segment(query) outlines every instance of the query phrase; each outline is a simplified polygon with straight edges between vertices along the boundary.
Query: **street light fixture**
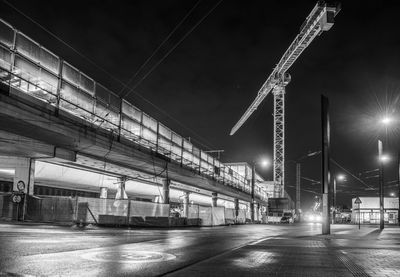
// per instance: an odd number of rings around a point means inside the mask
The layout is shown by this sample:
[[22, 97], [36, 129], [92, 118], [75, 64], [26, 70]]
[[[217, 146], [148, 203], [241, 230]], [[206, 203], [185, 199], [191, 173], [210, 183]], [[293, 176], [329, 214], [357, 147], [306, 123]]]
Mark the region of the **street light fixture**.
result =
[[335, 176], [334, 175], [333, 182], [333, 189], [332, 206], [332, 223], [336, 222], [335, 221], [336, 211], [336, 202], [337, 180], [338, 182], [342, 182], [346, 181], [346, 176], [343, 174], [339, 174]]
[[250, 208], [251, 216], [251, 220], [254, 224], [254, 202], [255, 196], [254, 198], [255, 182], [255, 169], [256, 165], [260, 165], [265, 168], [269, 166], [271, 164], [269, 160], [265, 158], [260, 161], [261, 162], [255, 161], [253, 161], [252, 164], [251, 189], [251, 199]]
[[265, 168], [269, 166], [270, 165], [270, 161], [267, 159], [263, 159], [260, 163], [261, 166]]
[[340, 181], [345, 181], [346, 177], [344, 174], [338, 174], [336, 177], [337, 180]]
[[389, 117], [390, 116], [386, 116], [381, 119], [381, 123], [385, 125], [388, 125], [393, 122], [393, 118]]
[[385, 163], [389, 161], [390, 161], [390, 156], [385, 154], [383, 154], [379, 156], [379, 160], [381, 163]]

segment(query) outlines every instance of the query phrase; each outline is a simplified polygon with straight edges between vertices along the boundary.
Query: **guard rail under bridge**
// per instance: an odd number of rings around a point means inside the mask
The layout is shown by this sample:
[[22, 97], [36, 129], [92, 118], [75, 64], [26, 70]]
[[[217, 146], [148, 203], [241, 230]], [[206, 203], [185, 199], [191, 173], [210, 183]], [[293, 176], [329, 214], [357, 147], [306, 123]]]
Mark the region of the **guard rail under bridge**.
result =
[[[107, 162], [107, 171], [129, 177], [137, 171], [168, 178], [174, 181], [251, 202], [251, 187], [248, 180], [205, 152], [196, 147], [192, 143], [143, 112], [129, 102], [121, 98], [80, 71], [5, 22], [0, 20], [0, 77], [1, 83], [0, 106], [0, 152], [4, 154], [31, 157], [49, 158], [60, 163], [104, 171]], [[266, 193], [257, 185], [254, 192], [256, 201], [265, 205], [267, 200]]]

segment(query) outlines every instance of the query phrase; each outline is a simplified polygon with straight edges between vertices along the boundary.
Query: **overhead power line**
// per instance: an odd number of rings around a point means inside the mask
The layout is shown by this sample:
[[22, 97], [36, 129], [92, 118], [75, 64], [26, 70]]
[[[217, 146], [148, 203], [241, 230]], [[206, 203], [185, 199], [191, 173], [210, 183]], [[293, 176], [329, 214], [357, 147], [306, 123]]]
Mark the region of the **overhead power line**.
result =
[[[51, 36], [61, 43], [69, 48], [78, 55], [85, 60], [95, 67], [100, 70], [123, 87], [123, 90], [129, 86], [119, 79], [103, 68], [62, 39], [35, 20], [10, 3], [6, 0], [3, 0], [4, 3], [39, 27]], [[208, 142], [208, 140], [204, 138], [190, 128], [186, 126], [178, 120], [143, 96], [132, 89], [130, 89], [126, 95], [133, 93], [161, 113], [176, 123], [181, 127], [196, 136], [199, 139], [194, 139], [198, 144], [206, 148], [211, 149], [215, 148]], [[207, 12], [206, 15], [201, 18], [199, 22], [196, 23], [194, 27], [193, 26], [175, 46], [168, 51], [168, 53], [154, 66], [146, 74], [139, 82], [140, 83], [173, 51], [195, 28], [224, 0], [220, 0], [217, 4], [212, 7], [212, 9]], [[136, 85], [134, 88], [138, 87]], [[211, 147], [208, 145], [207, 144], [211, 145]]]
[[200, 3], [203, 0], [198, 0], [195, 4], [188, 12], [183, 18], [173, 29], [161, 43], [145, 61], [138, 69], [129, 79], [126, 83], [126, 86], [123, 87], [118, 94], [120, 95], [129, 85], [131, 82], [140, 72], [149, 62], [161, 48], [171, 37], [176, 31], [190, 15], [193, 11]]
[[183, 36], [163, 57], [152, 67], [150, 69], [130, 90], [125, 94], [122, 96], [124, 97], [128, 96], [132, 91], [140, 85], [142, 81], [146, 79], [161, 63], [162, 62], [168, 57], [170, 53], [174, 50], [192, 33], [215, 9], [223, 0], [219, 0], [213, 7], [186, 33]]
[[372, 187], [367, 184], [361, 179], [342, 166], [337, 162], [333, 159], [331, 158], [330, 160], [337, 166], [343, 170], [355, 179], [368, 188], [371, 189]]

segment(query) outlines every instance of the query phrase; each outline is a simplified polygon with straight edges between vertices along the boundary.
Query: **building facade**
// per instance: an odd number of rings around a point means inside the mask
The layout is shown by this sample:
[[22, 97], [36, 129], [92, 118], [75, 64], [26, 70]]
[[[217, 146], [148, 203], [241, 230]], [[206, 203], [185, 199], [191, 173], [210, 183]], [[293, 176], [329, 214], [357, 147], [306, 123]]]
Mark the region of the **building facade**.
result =
[[[380, 220], [379, 197], [359, 197], [361, 204], [355, 204], [356, 197], [352, 199], [352, 223], [371, 224], [379, 224]], [[393, 197], [384, 197], [384, 220], [385, 224], [397, 224], [398, 220], [399, 198]]]

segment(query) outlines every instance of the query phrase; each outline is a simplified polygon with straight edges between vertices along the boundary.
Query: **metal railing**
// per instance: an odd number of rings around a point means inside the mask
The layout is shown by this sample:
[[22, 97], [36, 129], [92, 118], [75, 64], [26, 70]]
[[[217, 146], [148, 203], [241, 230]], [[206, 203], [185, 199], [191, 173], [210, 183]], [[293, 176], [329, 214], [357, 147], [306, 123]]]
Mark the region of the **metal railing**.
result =
[[[180, 136], [127, 101], [121, 98], [40, 45], [0, 19], [0, 81], [29, 95], [46, 102], [58, 109], [64, 110], [93, 124], [99, 128], [115, 133], [119, 136], [132, 141], [188, 168], [222, 183], [250, 194], [250, 185], [246, 178], [203, 151], [194, 146], [191, 142]], [[255, 195], [261, 199], [266, 199], [266, 193], [258, 186], [255, 190]]]

